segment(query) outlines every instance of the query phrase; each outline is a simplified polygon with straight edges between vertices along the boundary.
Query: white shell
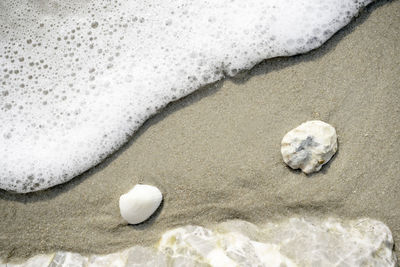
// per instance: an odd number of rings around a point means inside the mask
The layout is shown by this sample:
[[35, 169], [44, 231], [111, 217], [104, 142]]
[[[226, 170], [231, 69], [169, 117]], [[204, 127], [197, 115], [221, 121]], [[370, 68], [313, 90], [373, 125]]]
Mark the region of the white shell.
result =
[[337, 151], [337, 136], [334, 127], [324, 122], [317, 120], [312, 121], [307, 121], [296, 128], [288, 132], [283, 138], [281, 144], [281, 152], [285, 163], [293, 169], [297, 169], [299, 168], [306, 174], [319, 171], [324, 164], [326, 164]]
[[156, 211], [160, 204], [162, 200], [162, 194], [158, 188], [153, 186], [147, 185], [143, 185], [137, 184], [127, 193], [120, 196], [119, 204], [121, 216], [130, 224], [137, 224], [142, 222], [146, 220]]

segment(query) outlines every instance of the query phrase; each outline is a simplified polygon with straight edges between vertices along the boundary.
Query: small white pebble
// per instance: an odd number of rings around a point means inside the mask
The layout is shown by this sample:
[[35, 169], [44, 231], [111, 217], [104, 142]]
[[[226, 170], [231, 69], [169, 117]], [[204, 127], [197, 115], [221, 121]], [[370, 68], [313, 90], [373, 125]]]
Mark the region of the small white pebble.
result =
[[137, 224], [142, 222], [146, 220], [156, 211], [160, 204], [162, 200], [162, 194], [158, 188], [153, 186], [148, 185], [144, 185], [136, 184], [128, 193], [121, 195], [119, 202], [120, 212], [122, 217], [130, 224]]
[[323, 165], [327, 163], [337, 151], [337, 136], [334, 127], [324, 122], [317, 120], [312, 121], [307, 121], [296, 128], [288, 132], [283, 138], [281, 144], [281, 152], [285, 163], [293, 169], [300, 169], [307, 174], [319, 171]]

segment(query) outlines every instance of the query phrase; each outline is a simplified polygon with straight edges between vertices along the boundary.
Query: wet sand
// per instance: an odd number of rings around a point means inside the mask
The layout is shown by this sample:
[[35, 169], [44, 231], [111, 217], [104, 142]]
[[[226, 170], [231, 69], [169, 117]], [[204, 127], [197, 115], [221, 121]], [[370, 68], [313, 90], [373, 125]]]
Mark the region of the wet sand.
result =
[[[169, 106], [150, 120], [138, 131], [127, 145], [99, 166], [65, 184], [41, 192], [19, 195], [0, 191], [0, 256], [13, 259], [58, 250], [65, 250], [83, 253], [107, 253], [138, 244], [150, 245], [158, 240], [162, 232], [173, 227], [189, 224], [206, 225], [230, 219], [237, 218], [257, 223], [292, 215], [335, 216], [346, 218], [369, 217], [383, 221], [392, 230], [396, 245], [400, 243], [400, 1], [379, 1], [360, 13], [359, 17], [320, 48], [305, 55], [268, 60], [253, 69], [234, 78], [207, 87]], [[319, 173], [307, 176], [284, 165], [280, 153], [280, 142], [284, 134], [301, 123], [311, 119], [320, 119], [335, 126], [339, 137], [339, 150], [335, 157]], [[162, 208], [146, 223], [136, 226], [127, 225], [119, 215], [118, 198], [138, 182], [155, 185], [165, 194]], [[399, 258], [399, 244], [395, 250]]]

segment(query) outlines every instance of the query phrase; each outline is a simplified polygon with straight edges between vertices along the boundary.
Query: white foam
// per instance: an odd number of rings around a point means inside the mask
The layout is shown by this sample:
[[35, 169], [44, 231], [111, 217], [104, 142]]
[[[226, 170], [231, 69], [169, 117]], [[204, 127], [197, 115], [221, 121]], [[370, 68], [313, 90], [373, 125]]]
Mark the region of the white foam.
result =
[[286, 56], [306, 52], [319, 46], [350, 21], [360, 9], [373, 0], [254, 0], [248, 1], [226, 0], [213, 1], [161, 0], [141, 1], [123, 0], [115, 2], [97, 0], [85, 1], [66, 1], [56, 0], [44, 1], [6, 0], [0, 3], [0, 188], [21, 192], [27, 192], [47, 188], [69, 180], [98, 163], [121, 146], [146, 119], [168, 103], [187, 95], [201, 86], [251, 67], [264, 59], [279, 56]]

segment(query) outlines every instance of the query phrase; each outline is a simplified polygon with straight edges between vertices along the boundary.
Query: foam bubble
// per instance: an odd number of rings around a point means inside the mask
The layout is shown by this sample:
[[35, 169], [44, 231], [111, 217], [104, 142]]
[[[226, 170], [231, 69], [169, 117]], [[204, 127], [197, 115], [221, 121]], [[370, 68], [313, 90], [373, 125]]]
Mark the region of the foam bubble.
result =
[[350, 21], [360, 9], [373, 0], [268, 0], [236, 1], [232, 0], [206, 1], [175, 0], [171, 1], [154, 0], [145, 2], [126, 0], [111, 2], [103, 0], [79, 1], [35, 1], [8, 0], [0, 2], [0, 122], [0, 188], [20, 192], [28, 192], [46, 188], [65, 182], [95, 165], [121, 146], [146, 119], [170, 102], [192, 92], [201, 86], [251, 67], [265, 58], [291, 55], [306, 52], [319, 46]]

